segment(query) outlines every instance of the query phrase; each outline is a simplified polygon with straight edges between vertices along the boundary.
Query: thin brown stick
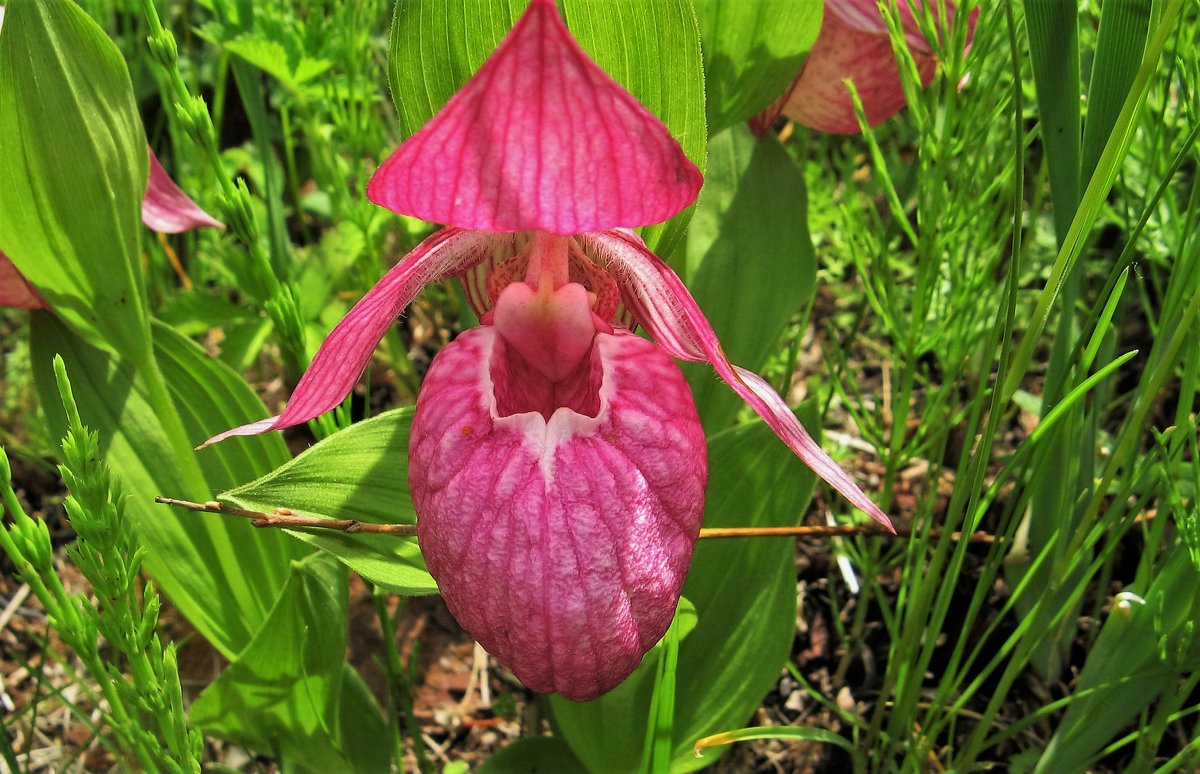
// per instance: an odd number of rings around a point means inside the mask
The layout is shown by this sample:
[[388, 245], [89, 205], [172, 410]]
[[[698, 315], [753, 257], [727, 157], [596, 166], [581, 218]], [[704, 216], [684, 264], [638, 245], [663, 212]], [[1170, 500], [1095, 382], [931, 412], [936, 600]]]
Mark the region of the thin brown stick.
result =
[[[862, 525], [818, 525], [782, 527], [705, 528], [700, 531], [700, 539], [762, 537], [832, 537], [861, 535], [865, 536], [906, 537], [913, 533], [909, 530], [898, 530], [895, 535], [884, 529], [871, 524]], [[996, 541], [996, 536], [986, 533], [978, 532], [965, 537], [969, 542], [991, 543]], [[950, 536], [955, 540], [965, 539], [961, 532], [953, 532]], [[929, 536], [936, 540], [940, 534], [936, 531], [930, 531]]]
[[348, 533], [371, 533], [401, 536], [414, 536], [417, 532], [414, 524], [382, 524], [343, 519], [331, 519], [300, 514], [286, 508], [278, 508], [272, 513], [253, 511], [235, 507], [216, 501], [201, 503], [158, 496], [154, 502], [198, 512], [215, 513], [236, 516], [249, 519], [253, 526], [263, 528], [273, 527], [282, 528], [315, 528], [326, 529]]
[[185, 290], [190, 291], [194, 290], [194, 285], [173, 248], [167, 239], [165, 234], [158, 232], [157, 236], [159, 242]]
[[[383, 524], [343, 519], [332, 519], [301, 514], [287, 508], [278, 508], [272, 513], [247, 510], [216, 501], [201, 503], [158, 496], [155, 502], [198, 512], [222, 514], [246, 518], [256, 527], [327, 529], [349, 533], [367, 533], [403, 536], [412, 536], [416, 534], [415, 524]], [[709, 528], [699, 530], [699, 539], [774, 537], [829, 537], [862, 535], [892, 537], [892, 533], [873, 525], [813, 525], [808, 526], [773, 527]], [[994, 535], [978, 532], [965, 537], [969, 542], [990, 543], [997, 541]], [[955, 540], [965, 539], [961, 532], [955, 532], [950, 536]], [[901, 530], [896, 536], [911, 536], [911, 531]], [[938, 533], [932, 530], [929, 537], [937, 539]]]

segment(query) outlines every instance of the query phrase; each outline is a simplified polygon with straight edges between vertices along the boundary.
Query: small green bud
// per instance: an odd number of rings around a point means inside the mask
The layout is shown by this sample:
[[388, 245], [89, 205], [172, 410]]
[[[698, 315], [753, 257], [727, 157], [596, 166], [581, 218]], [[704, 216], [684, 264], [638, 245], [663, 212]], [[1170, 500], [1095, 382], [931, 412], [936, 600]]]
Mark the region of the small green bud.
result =
[[238, 178], [235, 191], [228, 195], [225, 204], [229, 228], [244, 242], [251, 244], [257, 241], [258, 229], [257, 219], [253, 207], [252, 198], [244, 180]]
[[162, 28], [148, 37], [147, 41], [152, 55], [164, 68], [173, 69], [177, 66], [178, 54], [177, 44], [173, 33], [169, 30]]
[[143, 616], [139, 625], [138, 640], [139, 648], [144, 650], [154, 637], [162, 602], [157, 594], [145, 598]]

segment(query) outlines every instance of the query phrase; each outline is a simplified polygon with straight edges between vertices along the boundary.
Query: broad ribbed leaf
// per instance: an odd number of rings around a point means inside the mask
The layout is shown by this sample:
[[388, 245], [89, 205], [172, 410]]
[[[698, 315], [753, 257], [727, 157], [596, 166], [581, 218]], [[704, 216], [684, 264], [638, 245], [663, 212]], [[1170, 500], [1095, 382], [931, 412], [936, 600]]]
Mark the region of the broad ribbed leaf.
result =
[[148, 178], [148, 152], [126, 65], [117, 48], [75, 3], [15, 0], [7, 6], [0, 49], [0, 246], [58, 314], [88, 341], [141, 364], [150, 356], [151, 344], [140, 266], [141, 205]]
[[[406, 408], [387, 412], [334, 434], [260, 479], [224, 492], [219, 498], [240, 507], [267, 512], [283, 507], [310, 515], [377, 523], [416, 523], [407, 478], [408, 437], [413, 410]], [[298, 538], [331, 553], [368, 580], [391, 591], [411, 595], [434, 593], [436, 585], [426, 570], [415, 538], [316, 531], [290, 531]]]
[[[250, 644], [215, 682], [208, 686], [192, 705], [189, 720], [207, 733], [233, 740], [247, 747], [282, 758], [292, 771], [387, 771], [390, 754], [387, 729], [371, 697], [352, 682], [357, 677], [344, 663], [347, 634], [347, 572], [331, 558], [315, 554], [294, 564], [279, 600]], [[362, 742], [361, 731], [364, 727], [375, 731], [373, 743], [350, 746], [344, 741], [349, 736]], [[344, 714], [349, 706], [356, 709], [348, 715]]]
[[[266, 618], [283, 585], [288, 562], [304, 553], [303, 548], [283, 535], [265, 533], [229, 519], [183, 512], [153, 503], [154, 494], [203, 497], [209, 492], [191, 492], [174, 456], [175, 451], [130, 364], [85, 343], [48, 312], [36, 312], [31, 318], [31, 358], [39, 395], [52, 427], [66, 427], [50, 365], [54, 353], [63, 355], [84, 422], [99, 433], [105, 458], [127, 491], [126, 511], [135, 523], [140, 544], [147, 550], [145, 568], [176, 606], [218, 650], [229, 658], [241, 650]], [[250, 412], [264, 410], [248, 387], [218, 362], [165, 326], [156, 326], [157, 352], [185, 428], [193, 436], [205, 424], [224, 421], [239, 406]], [[285, 456], [278, 441], [256, 441], [244, 448], [224, 449], [202, 462], [205, 474], [220, 482], [230, 470], [253, 471]]]
[[[815, 264], [807, 220], [807, 199], [803, 174], [773, 136], [757, 141], [745, 126], [735, 126], [711, 138], [710, 163], [706, 185], [686, 238], [686, 278], [689, 288], [706, 314], [730, 359], [751, 371], [759, 371], [776, 347], [791, 318], [812, 298], [815, 286]], [[710, 433], [727, 427], [743, 403], [725, 384], [713, 379], [707, 368], [692, 367], [687, 371], [700, 415]]]
[[730, 126], [747, 120], [779, 98], [796, 77], [820, 30], [824, 4], [817, 2], [781, 2], [777, 0], [695, 0], [696, 11], [703, 47], [708, 131], [711, 136]]

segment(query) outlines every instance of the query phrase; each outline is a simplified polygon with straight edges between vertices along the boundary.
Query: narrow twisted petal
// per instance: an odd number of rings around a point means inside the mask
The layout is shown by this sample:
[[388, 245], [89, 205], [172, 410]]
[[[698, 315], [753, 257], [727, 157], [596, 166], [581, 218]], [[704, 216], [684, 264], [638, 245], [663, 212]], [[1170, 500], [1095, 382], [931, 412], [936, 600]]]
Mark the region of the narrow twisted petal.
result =
[[305, 422], [337, 406], [353, 388], [380, 340], [399, 315], [426, 285], [465, 271], [475, 264], [488, 258], [504, 236], [445, 228], [430, 236], [396, 265], [350, 310], [325, 339], [280, 415], [226, 431], [205, 441], [200, 448], [236, 435], [252, 435], [288, 427]]
[[694, 201], [703, 178], [661, 121], [594, 63], [570, 35], [552, 0], [532, 0], [525, 13], [481, 68], [424, 127], [399, 147], [375, 174], [368, 187], [368, 197], [377, 204], [406, 215], [468, 229], [499, 231], [540, 230], [564, 235], [620, 226], [630, 227], [664, 221]]
[[700, 527], [706, 472], [704, 436], [687, 385], [674, 362], [653, 343], [624, 332], [597, 335], [592, 356], [600, 381], [598, 406], [593, 417], [560, 407], [548, 420], [536, 411], [504, 415], [495, 395], [503, 387], [517, 389], [525, 374], [512, 371], [504, 339], [494, 326], [484, 326], [465, 332], [436, 356], [419, 397], [410, 440], [410, 486], [418, 515], [418, 535], [423, 554], [451, 612], [467, 631], [532, 689], [583, 701], [612, 689], [632, 671], [670, 625]]
[[223, 224], [204, 211], [179, 188], [164, 170], [154, 153], [150, 150], [150, 171], [147, 190], [142, 203], [142, 220], [153, 231], [172, 234], [204, 227], [223, 228]]
[[46, 302], [33, 286], [28, 283], [8, 257], [0, 251], [0, 307], [7, 307], [25, 309], [33, 309], [48, 308]]
[[578, 237], [584, 248], [601, 261], [617, 280], [624, 302], [640, 325], [672, 356], [689, 361], [708, 362], [730, 386], [810, 468], [854, 505], [888, 528], [894, 530], [889, 519], [816, 443], [786, 404], [760, 376], [729, 363], [711, 326], [682, 282], [662, 260], [646, 249], [644, 243], [631, 231], [614, 231], [586, 234]]

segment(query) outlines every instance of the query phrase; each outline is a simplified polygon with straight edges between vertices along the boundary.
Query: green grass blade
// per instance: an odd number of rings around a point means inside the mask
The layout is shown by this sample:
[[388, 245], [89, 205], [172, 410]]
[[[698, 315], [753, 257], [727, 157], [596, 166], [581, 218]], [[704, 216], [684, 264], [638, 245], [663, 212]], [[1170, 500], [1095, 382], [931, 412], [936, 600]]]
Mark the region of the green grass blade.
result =
[[775, 739], [826, 743], [838, 746], [850, 754], [857, 770], [865, 770], [865, 761], [862, 753], [844, 737], [822, 728], [806, 728], [761, 726], [746, 728], [712, 735], [697, 741], [694, 747], [696, 757], [701, 759], [703, 750], [710, 747], [728, 745], [736, 742], [766, 739]]
[[1077, 3], [1058, 0], [1032, 0], [1026, 3], [1026, 24], [1040, 120], [1042, 138], [1049, 174], [1055, 229], [1060, 243], [1064, 241], [1080, 198], [1080, 152], [1081, 134], [1080, 101], [1081, 89]]
[[1029, 325], [1018, 347], [1001, 394], [1005, 401], [1010, 399], [1027, 371], [1050, 313], [1050, 309], [1060, 290], [1067, 274], [1082, 251], [1084, 244], [1098, 217], [1127, 152], [1137, 125], [1137, 118], [1167, 39], [1173, 31], [1184, 0], [1171, 0], [1146, 51], [1135, 79], [1116, 122], [1056, 259], [1049, 278], [1039, 297]]
[[[1087, 96], [1087, 114], [1084, 128], [1081, 163], [1082, 175], [1088, 176], [1097, 163], [1135, 78], [1145, 49], [1150, 24], [1151, 0], [1108, 0], [1103, 6]], [[1064, 6], [1072, 4], [1057, 3]]]

